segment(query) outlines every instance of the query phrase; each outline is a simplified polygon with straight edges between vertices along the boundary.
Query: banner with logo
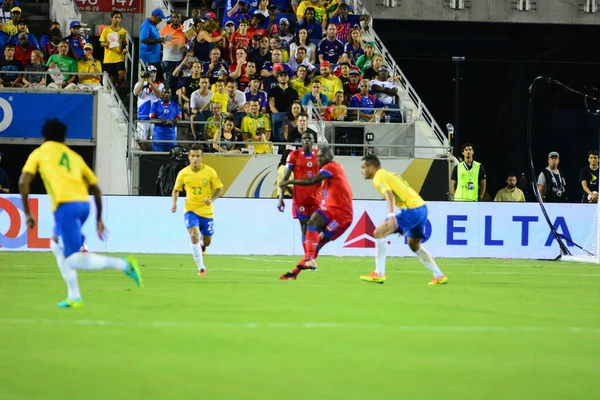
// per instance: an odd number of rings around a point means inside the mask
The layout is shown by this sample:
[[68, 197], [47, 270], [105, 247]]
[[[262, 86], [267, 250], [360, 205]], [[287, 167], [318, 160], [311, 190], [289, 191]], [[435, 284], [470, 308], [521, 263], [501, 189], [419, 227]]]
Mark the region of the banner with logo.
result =
[[[482, 257], [501, 258], [552, 259], [560, 253], [538, 205], [534, 203], [467, 203], [429, 202], [428, 206], [429, 214], [426, 226], [427, 239], [425, 243], [434, 256], [463, 258]], [[144, 253], [189, 254], [189, 238], [183, 219], [185, 199], [180, 199], [177, 213], [171, 213], [171, 197], [142, 197], [104, 196], [104, 219], [110, 232], [107, 241], [101, 242], [95, 234], [95, 209], [84, 226], [86, 241], [91, 251]], [[299, 223], [291, 218], [291, 202], [287, 200], [285, 212], [277, 212], [277, 200], [255, 199], [231, 199], [223, 198], [215, 202], [215, 234], [208, 254], [249, 255], [302, 255]], [[38, 223], [35, 229], [26, 229], [22, 204], [19, 197], [2, 195], [0, 199], [0, 250], [48, 250], [54, 222], [49, 198], [45, 196], [31, 196], [30, 207]], [[384, 201], [354, 201], [354, 222], [342, 237], [322, 248], [321, 254], [340, 256], [372, 256], [374, 252], [373, 230], [387, 217], [387, 209]], [[576, 243], [583, 244], [590, 233], [597, 206], [586, 204], [547, 204], [550, 219], [558, 232]], [[406, 244], [406, 238], [391, 234], [388, 238], [388, 256], [414, 256]], [[577, 250], [570, 242], [566, 241], [569, 249]]]
[[42, 138], [41, 129], [46, 119], [57, 118], [67, 125], [67, 139], [93, 139], [94, 98], [92, 93], [34, 93], [0, 92], [0, 138], [37, 139]]

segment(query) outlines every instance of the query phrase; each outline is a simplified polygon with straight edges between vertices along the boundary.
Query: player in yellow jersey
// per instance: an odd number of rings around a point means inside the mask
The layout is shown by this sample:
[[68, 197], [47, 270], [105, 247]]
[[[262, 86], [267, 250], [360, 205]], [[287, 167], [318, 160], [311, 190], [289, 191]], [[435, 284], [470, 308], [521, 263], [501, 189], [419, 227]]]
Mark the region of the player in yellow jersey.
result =
[[97, 209], [97, 234], [101, 240], [105, 235], [105, 227], [101, 218], [102, 208], [101, 192], [97, 185], [97, 178], [81, 157], [64, 144], [66, 137], [66, 125], [56, 119], [51, 119], [46, 121], [42, 129], [44, 143], [29, 155], [19, 180], [19, 188], [22, 198], [23, 206], [29, 228], [33, 228], [36, 222], [29, 209], [28, 200], [31, 182], [38, 172], [51, 199], [55, 222], [55, 233], [63, 247], [51, 239], [51, 248], [56, 258], [61, 274], [67, 285], [68, 292], [67, 299], [57, 304], [62, 308], [77, 308], [83, 305], [77, 278], [76, 270], [118, 269], [130, 276], [141, 288], [142, 278], [136, 261], [132, 256], [124, 259], [95, 254], [79, 252], [85, 242], [81, 230], [90, 213], [89, 192], [94, 196]]
[[[363, 157], [361, 164], [361, 172], [365, 179], [372, 179], [375, 187], [385, 198], [389, 214], [387, 219], [376, 228], [374, 235], [376, 246], [376, 270], [369, 275], [359, 277], [363, 281], [378, 283], [384, 283], [386, 279], [385, 271], [386, 251], [385, 237], [394, 233], [408, 236], [408, 244], [411, 250], [415, 252], [422, 264], [433, 273], [434, 279], [428, 284], [433, 285], [448, 283], [448, 279], [440, 270], [430, 253], [420, 243], [425, 237], [425, 226], [427, 219], [427, 208], [423, 199], [408, 184], [401, 176], [381, 168], [381, 163], [377, 156], [371, 154]], [[401, 212], [395, 213], [395, 205], [399, 208]]]
[[[214, 169], [202, 163], [203, 157], [202, 146], [198, 143], [194, 143], [191, 148], [189, 154], [190, 165], [184, 168], [178, 173], [172, 195], [173, 201], [171, 210], [174, 214], [177, 210], [177, 201], [179, 197], [179, 192], [185, 189], [186, 193], [186, 198], [184, 219], [191, 241], [191, 248], [193, 256], [198, 268], [198, 275], [206, 275], [206, 268], [203, 261], [203, 253], [210, 244], [214, 233], [213, 220], [213, 204], [223, 191], [223, 186]], [[201, 235], [203, 244], [199, 244]]]

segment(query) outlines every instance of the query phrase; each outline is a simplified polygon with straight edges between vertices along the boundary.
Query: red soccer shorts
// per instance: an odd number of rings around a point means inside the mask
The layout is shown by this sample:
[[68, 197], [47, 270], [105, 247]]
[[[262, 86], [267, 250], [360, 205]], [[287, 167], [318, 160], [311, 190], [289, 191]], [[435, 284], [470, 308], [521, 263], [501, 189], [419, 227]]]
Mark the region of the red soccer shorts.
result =
[[341, 236], [352, 224], [353, 216], [351, 212], [342, 212], [338, 210], [333, 210], [325, 208], [320, 208], [316, 211], [325, 219], [326, 223], [326, 227], [323, 231], [324, 236], [331, 241], [335, 240]]
[[318, 209], [318, 205], [298, 205], [294, 203], [292, 205], [292, 214], [294, 219], [307, 219]]

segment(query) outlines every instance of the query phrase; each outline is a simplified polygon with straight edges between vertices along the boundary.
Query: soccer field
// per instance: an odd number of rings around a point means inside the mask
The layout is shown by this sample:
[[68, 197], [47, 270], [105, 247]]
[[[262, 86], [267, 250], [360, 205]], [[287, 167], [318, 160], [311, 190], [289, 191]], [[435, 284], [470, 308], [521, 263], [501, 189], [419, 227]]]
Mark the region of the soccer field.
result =
[[600, 366], [599, 266], [523, 260], [437, 260], [451, 282], [444, 286], [427, 286], [431, 274], [414, 258], [388, 259], [388, 281], [383, 285], [360, 282], [357, 277], [373, 270], [373, 258], [319, 258], [319, 272], [302, 272], [298, 281], [278, 281], [278, 276], [292, 266], [298, 257], [233, 257], [206, 255], [209, 274], [198, 278], [191, 255], [139, 255], [146, 287], [138, 290], [130, 279], [115, 270], [79, 274], [85, 306], [80, 309], [58, 309], [55, 304], [65, 297], [66, 289], [51, 253], [0, 253], [0, 399], [262, 399], [560, 399], [600, 399], [597, 389]]

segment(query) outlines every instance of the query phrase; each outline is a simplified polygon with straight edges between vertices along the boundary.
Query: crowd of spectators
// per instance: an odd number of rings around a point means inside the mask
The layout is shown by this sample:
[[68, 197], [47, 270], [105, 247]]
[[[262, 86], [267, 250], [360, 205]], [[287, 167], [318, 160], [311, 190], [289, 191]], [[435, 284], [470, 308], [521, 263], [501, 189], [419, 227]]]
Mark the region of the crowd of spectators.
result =
[[[155, 9], [140, 27], [140, 59], [147, 69], [133, 89], [138, 103], [138, 136], [140, 147], [149, 150], [144, 141], [154, 139], [147, 105], [161, 100], [164, 89], [170, 89], [170, 101], [179, 104], [181, 114], [174, 114], [170, 137], [177, 137], [177, 129], [188, 131], [188, 124], [180, 124], [181, 120], [191, 121], [189, 132], [192, 139], [209, 142], [228, 137], [233, 132], [233, 141], [255, 141], [258, 133], [267, 141], [282, 142], [297, 140], [298, 118], [307, 113], [309, 104], [314, 106], [325, 120], [353, 119], [368, 122], [380, 122], [387, 113], [386, 122], [402, 122], [396, 77], [390, 76], [390, 69], [384, 64], [382, 55], [376, 53], [374, 43], [363, 40], [363, 34], [369, 34], [370, 16], [358, 14], [342, 0], [307, 0], [298, 2], [287, 0], [228, 0], [224, 10], [193, 8], [189, 17], [183, 17], [177, 9], [168, 16], [160, 9]], [[210, 144], [204, 150], [224, 152], [244, 150], [250, 146]], [[233, 128], [225, 136], [224, 125], [233, 120]], [[264, 147], [250, 145], [255, 151]]]

